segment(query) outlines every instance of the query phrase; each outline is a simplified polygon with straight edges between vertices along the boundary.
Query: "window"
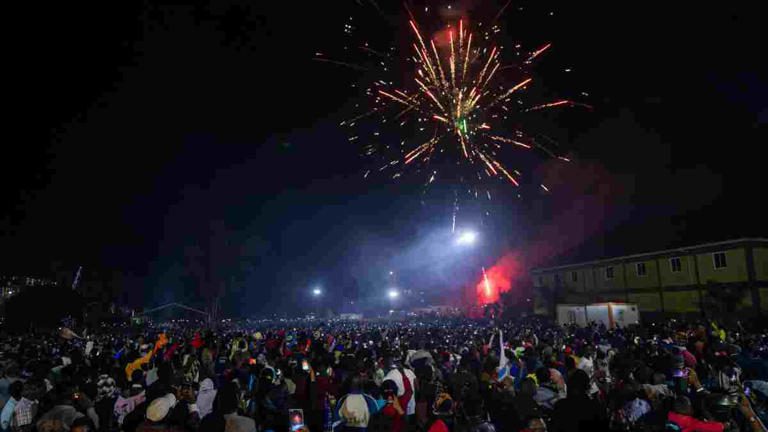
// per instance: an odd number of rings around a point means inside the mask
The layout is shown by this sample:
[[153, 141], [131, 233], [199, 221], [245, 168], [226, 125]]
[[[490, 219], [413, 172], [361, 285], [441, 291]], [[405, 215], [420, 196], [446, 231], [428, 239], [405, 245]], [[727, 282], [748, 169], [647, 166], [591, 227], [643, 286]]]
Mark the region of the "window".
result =
[[646, 267], [645, 263], [636, 263], [636, 274], [641, 277], [647, 275]]
[[537, 277], [537, 285], [539, 286], [543, 286], [543, 280], [542, 276], [538, 276], [540, 277]]
[[571, 277], [573, 283], [578, 282], [578, 272], [574, 271], [572, 272], [571, 273]]
[[671, 272], [675, 273], [680, 272], [682, 271], [681, 260], [679, 257], [672, 257], [674, 258], [670, 258], [670, 264]]
[[558, 287], [562, 285], [561, 280], [561, 278], [559, 274], [555, 274], [554, 278], [555, 280], [555, 286], [559, 286]]
[[726, 256], [725, 252], [718, 252], [713, 254], [714, 269], [719, 269], [726, 268], [727, 266]]
[[613, 279], [614, 277], [614, 269], [611, 265], [611, 267], [606, 267], [605, 270], [605, 279]]

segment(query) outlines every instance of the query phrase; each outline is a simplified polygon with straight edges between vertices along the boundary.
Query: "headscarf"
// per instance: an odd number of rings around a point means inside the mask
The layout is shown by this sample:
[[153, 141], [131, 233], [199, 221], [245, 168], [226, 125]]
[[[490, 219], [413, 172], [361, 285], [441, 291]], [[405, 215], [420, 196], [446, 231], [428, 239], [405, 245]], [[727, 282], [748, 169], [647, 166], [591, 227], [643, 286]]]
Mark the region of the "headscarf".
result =
[[114, 379], [105, 374], [99, 376], [97, 383], [97, 394], [96, 401], [107, 399], [113, 397], [116, 391], [116, 384]]
[[204, 417], [213, 410], [213, 402], [218, 391], [214, 387], [214, 383], [210, 378], [206, 378], [201, 382], [199, 391], [196, 402], [199, 409], [200, 417]]

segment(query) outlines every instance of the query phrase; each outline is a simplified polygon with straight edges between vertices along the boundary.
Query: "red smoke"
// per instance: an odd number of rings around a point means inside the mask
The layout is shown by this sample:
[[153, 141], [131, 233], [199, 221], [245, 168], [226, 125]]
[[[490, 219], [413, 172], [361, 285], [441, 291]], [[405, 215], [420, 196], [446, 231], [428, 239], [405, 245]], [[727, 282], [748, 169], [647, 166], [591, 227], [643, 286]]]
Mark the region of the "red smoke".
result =
[[485, 270], [485, 276], [481, 275], [480, 280], [475, 288], [477, 301], [478, 306], [497, 302], [501, 294], [510, 290], [514, 281], [516, 281], [522, 274], [523, 269], [519, 255], [516, 253], [509, 253], [501, 258], [491, 267]]
[[520, 288], [515, 293], [518, 298], [532, 293], [523, 293], [525, 287], [530, 287], [528, 276], [531, 269], [539, 266], [552, 264], [552, 259], [573, 250], [605, 228], [605, 222], [612, 208], [612, 204], [616, 197], [622, 195], [627, 186], [596, 162], [577, 162], [565, 164], [554, 161], [543, 166], [540, 170], [540, 175], [553, 192], [547, 197], [549, 207], [536, 216], [540, 222], [535, 232], [517, 249], [504, 254], [492, 267], [486, 269], [487, 287], [482, 273], [475, 287], [474, 300], [480, 306], [498, 301], [501, 293], [507, 292], [514, 286]]

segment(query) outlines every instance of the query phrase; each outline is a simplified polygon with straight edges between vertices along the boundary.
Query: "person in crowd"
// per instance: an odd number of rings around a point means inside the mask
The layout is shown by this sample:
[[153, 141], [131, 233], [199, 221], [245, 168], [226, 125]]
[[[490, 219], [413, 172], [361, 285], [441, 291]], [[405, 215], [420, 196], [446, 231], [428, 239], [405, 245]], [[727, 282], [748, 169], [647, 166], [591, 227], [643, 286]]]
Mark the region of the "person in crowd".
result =
[[725, 427], [723, 423], [699, 420], [693, 416], [693, 407], [689, 398], [681, 395], [676, 398], [672, 409], [668, 415], [668, 424], [667, 429], [683, 432], [723, 432]]
[[10, 432], [12, 423], [15, 422], [15, 409], [20, 400], [21, 402], [24, 385], [22, 381], [18, 380], [11, 383], [9, 387], [9, 394], [10, 396], [7, 401], [0, 414], [0, 431], [5, 432]]
[[213, 411], [213, 406], [214, 400], [217, 394], [217, 391], [214, 387], [213, 381], [209, 378], [205, 378], [200, 384], [196, 400], [196, 403], [199, 410], [200, 417], [203, 418]]
[[584, 370], [576, 369], [570, 376], [567, 382], [567, 398], [556, 402], [552, 416], [553, 420], [552, 431], [559, 432], [598, 431], [607, 430], [608, 427], [604, 410], [596, 400], [591, 399], [588, 393], [590, 386], [590, 378]]
[[665, 428], [746, 431], [763, 430], [767, 392], [765, 369], [768, 362], [768, 338], [755, 321], [755, 329], [705, 322], [668, 321], [614, 329], [602, 325], [560, 326], [545, 319], [530, 316], [516, 320], [496, 321], [435, 317], [386, 322], [300, 321], [223, 323], [214, 330], [179, 322], [157, 327], [105, 326], [86, 329], [69, 322], [66, 326], [84, 337], [63, 338], [60, 332], [39, 332], [33, 337], [0, 336], [1, 394], [8, 401], [0, 412], [0, 428], [13, 432], [145, 432], [163, 429], [190, 432], [246, 432], [288, 429], [288, 409], [302, 408], [307, 429], [316, 430], [461, 432], [496, 429], [500, 431], [661, 430]]
[[77, 418], [85, 417], [84, 413], [80, 412], [74, 407], [74, 403], [79, 399], [80, 395], [71, 388], [68, 388], [61, 384], [54, 390], [53, 397], [55, 401], [53, 406], [40, 417], [37, 423], [38, 430], [51, 424], [57, 423], [66, 431], [70, 430], [73, 423]]
[[2, 372], [2, 378], [0, 378], [0, 409], [2, 409], [10, 397], [10, 387], [13, 382], [20, 381], [19, 373], [20, 373], [18, 364], [14, 361], [10, 361], [2, 367], [0, 369]]
[[538, 387], [534, 396], [534, 400], [545, 410], [550, 411], [554, 408], [555, 403], [562, 397], [557, 388], [556, 384], [552, 381], [550, 368], [541, 367], [535, 371], [538, 384]]
[[45, 386], [44, 382], [33, 378], [26, 382], [23, 389], [21, 399], [16, 405], [14, 409], [14, 418], [11, 424], [13, 432], [30, 432], [34, 424], [34, 421], [38, 414], [39, 400], [44, 392]]
[[408, 397], [404, 399], [402, 405], [405, 410], [406, 420], [406, 424], [415, 424], [416, 399], [415, 394], [417, 390], [417, 381], [416, 376], [411, 369], [399, 366], [395, 358], [390, 358], [386, 361], [389, 370], [385, 376], [384, 381], [389, 380], [393, 382], [397, 385], [397, 397], [400, 398], [407, 393]]
[[546, 423], [544, 419], [540, 417], [530, 417], [526, 422], [525, 428], [521, 429], [521, 432], [544, 432], [548, 431]]
[[363, 384], [360, 376], [351, 376], [349, 386], [349, 392], [338, 400], [336, 404], [335, 419], [341, 422], [340, 430], [347, 432], [366, 432], [372, 416], [378, 412], [379, 408], [375, 399], [370, 395], [364, 393], [362, 388]]
[[174, 414], [174, 410], [177, 405], [177, 400], [174, 394], [170, 393], [156, 398], [148, 404], [146, 411], [146, 419], [136, 429], [137, 432], [159, 432], [163, 431], [174, 432], [182, 432], [185, 430], [183, 421], [179, 421], [179, 416]]
[[382, 384], [382, 391], [384, 403], [381, 413], [389, 419], [386, 424], [390, 425], [386, 429], [387, 432], [405, 432], [408, 428], [407, 404], [413, 395], [413, 390], [411, 389], [409, 380], [404, 380], [404, 385], [405, 389], [403, 394], [398, 397], [398, 385], [394, 380], [386, 379]]
[[494, 425], [489, 420], [486, 412], [484, 408], [484, 404], [481, 398], [473, 396], [464, 400], [463, 409], [462, 408], [463, 413], [465, 428], [467, 432], [496, 432]]
[[255, 420], [239, 414], [240, 401], [239, 394], [239, 388], [234, 382], [227, 383], [217, 392], [214, 413], [208, 415], [219, 415], [224, 418], [225, 426], [225, 432], [256, 432], [256, 425]]

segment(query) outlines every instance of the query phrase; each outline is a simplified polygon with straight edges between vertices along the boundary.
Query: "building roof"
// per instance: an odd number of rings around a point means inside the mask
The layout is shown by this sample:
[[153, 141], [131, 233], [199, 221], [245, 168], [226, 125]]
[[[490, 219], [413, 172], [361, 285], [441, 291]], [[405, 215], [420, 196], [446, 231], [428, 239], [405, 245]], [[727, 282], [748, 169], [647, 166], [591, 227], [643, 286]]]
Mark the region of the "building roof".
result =
[[678, 248], [621, 256], [558, 266], [531, 269], [531, 273], [541, 273], [556, 270], [560, 270], [590, 266], [598, 264], [603, 264], [612, 263], [618, 261], [625, 261], [640, 258], [679, 253], [685, 253], [701, 249], [708, 248], [741, 244], [748, 243], [764, 243], [768, 246], [768, 238], [744, 238], [696, 245]]

